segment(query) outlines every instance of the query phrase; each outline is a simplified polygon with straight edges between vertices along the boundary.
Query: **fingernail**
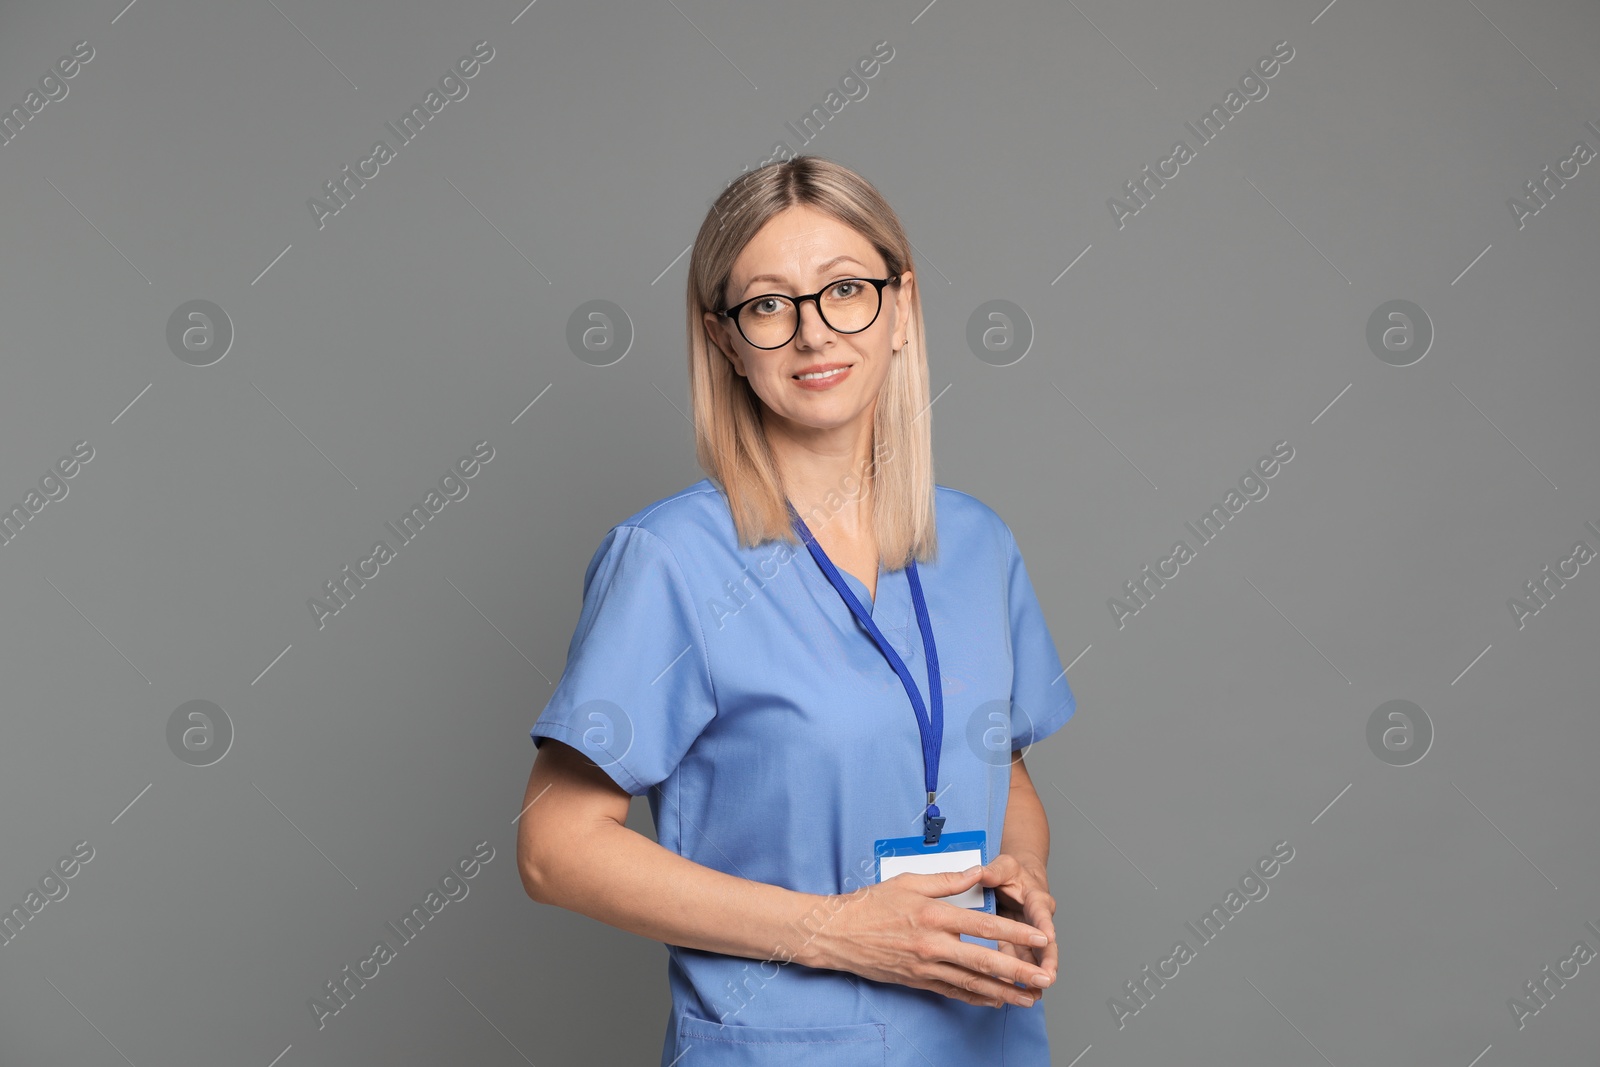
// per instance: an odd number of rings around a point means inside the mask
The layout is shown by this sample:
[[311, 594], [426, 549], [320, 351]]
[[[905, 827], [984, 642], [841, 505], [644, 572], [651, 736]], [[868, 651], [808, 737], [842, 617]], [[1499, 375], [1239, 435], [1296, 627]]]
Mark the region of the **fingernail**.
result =
[[1035, 977], [1033, 984], [1041, 988], [1049, 985], [1053, 981], [1049, 975], [1041, 973]]
[[1044, 946], [1048, 944], [1048, 938], [1042, 934], [1035, 934], [1030, 936], [1030, 944], [1037, 946]]
[[1033, 997], [1022, 997], [1022, 1006], [1027, 1007], [1031, 1007], [1035, 1002]]
[[980, 871], [982, 867], [980, 864], [967, 869], [963, 873], [964, 876]]

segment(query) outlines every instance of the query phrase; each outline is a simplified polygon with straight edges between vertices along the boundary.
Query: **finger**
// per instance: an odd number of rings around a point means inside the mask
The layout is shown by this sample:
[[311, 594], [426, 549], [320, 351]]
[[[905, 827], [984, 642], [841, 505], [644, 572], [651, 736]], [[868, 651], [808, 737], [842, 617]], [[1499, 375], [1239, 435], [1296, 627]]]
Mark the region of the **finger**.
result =
[[1000, 941], [996, 950], [1019, 961], [1023, 964], [1030, 967], [1038, 967], [1040, 962], [1036, 956], [1040, 950], [1022, 946], [1018, 946], [1008, 942]]
[[984, 867], [975, 866], [963, 871], [950, 871], [926, 874], [906, 872], [894, 876], [886, 881], [902, 881], [908, 887], [927, 896], [938, 898], [957, 894], [979, 884]]
[[984, 883], [991, 886], [1013, 880], [1021, 873], [1021, 863], [1012, 855], [1008, 853], [1000, 853], [982, 868]]
[[1014, 957], [1030, 968], [1042, 969], [1040, 953], [1044, 950], [1038, 948], [1019, 946], [1014, 946], [1007, 942], [999, 942], [999, 951]]
[[1037, 991], [1031, 992], [994, 977], [985, 971], [968, 968], [949, 963], [936, 962], [931, 965], [933, 979], [945, 982], [959, 990], [972, 992], [993, 1000], [997, 1000], [1028, 1008], [1037, 998]]
[[1025, 963], [1037, 968], [1043, 968], [1043, 954], [1049, 946], [1014, 946], [1007, 942], [1002, 941], [997, 943], [1002, 950], [1011, 949], [1010, 953]]
[[948, 952], [937, 962], [954, 964], [973, 972], [985, 975], [991, 975], [1008, 983], [1017, 983], [1042, 989], [1048, 987], [1054, 980], [1054, 975], [1047, 972], [1031, 961], [957, 939], [949, 944]]
[[957, 943], [974, 952], [956, 952], [954, 962], [972, 971], [981, 971], [985, 974], [991, 974], [1007, 982], [1017, 982], [1022, 985], [1035, 985], [1034, 996], [1038, 996], [1038, 990], [1048, 989], [1057, 977], [1031, 960], [1021, 960], [990, 949], [963, 941]]
[[1044, 932], [1049, 939], [1048, 944], [1034, 949], [1037, 963], [1041, 970], [1053, 976], [1057, 975], [1059, 955], [1056, 933], [1052, 918], [1042, 900], [1031, 901], [1027, 911], [1028, 921]]
[[1033, 927], [986, 913], [949, 905], [930, 909], [927, 923], [953, 936], [940, 943], [936, 962], [957, 964], [977, 973], [996, 976], [1007, 981], [1043, 988], [1052, 982], [1055, 975], [1045, 973], [1031, 960], [1005, 954], [995, 949], [962, 941], [958, 935], [963, 934], [998, 942], [1010, 942], [1026, 949], [1034, 947], [1034, 941], [1046, 936]]
[[1042, 972], [1055, 976], [1059, 974], [1059, 951], [1057, 942], [1051, 941], [1046, 947], [1036, 950], [1040, 955], [1038, 965]]
[[1054, 902], [1053, 897], [1043, 891], [1034, 891], [1023, 906], [1023, 920], [1044, 932], [1054, 942], [1056, 934], [1053, 920]]
[[1035, 947], [1041, 937], [1047, 943], [1050, 936], [1038, 928], [1021, 921], [942, 902], [945, 906], [933, 911], [933, 921], [938, 928], [954, 934], [965, 934], [989, 940], [1008, 942], [1027, 947]]
[[959, 988], [947, 982], [936, 980], [928, 980], [924, 988], [950, 998], [983, 1007], [997, 1008], [1003, 1006], [1004, 1002], [989, 997], [983, 994]]

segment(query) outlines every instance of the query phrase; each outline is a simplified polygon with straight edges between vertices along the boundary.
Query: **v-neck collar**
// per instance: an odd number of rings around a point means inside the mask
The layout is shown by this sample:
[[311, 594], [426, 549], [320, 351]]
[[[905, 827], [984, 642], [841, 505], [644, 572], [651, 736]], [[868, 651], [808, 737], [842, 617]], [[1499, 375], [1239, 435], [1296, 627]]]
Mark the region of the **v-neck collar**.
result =
[[[869, 617], [906, 663], [911, 664], [919, 657], [917, 627], [909, 590], [909, 579], [904, 569], [893, 571], [887, 570], [880, 560], [877, 577], [876, 597], [869, 598], [865, 584], [850, 572], [836, 568], [847, 586], [866, 610]], [[833, 595], [828, 599], [839, 599], [821, 568], [815, 567], [815, 577]]]
[[869, 608], [869, 614], [874, 623], [907, 664], [913, 664], [918, 657], [917, 625], [909, 591], [909, 580], [904, 571], [886, 571], [880, 563], [876, 599], [869, 605], [865, 597], [865, 588], [859, 580], [842, 571], [863, 605]]
[[840, 574], [845, 580], [869, 615], [876, 621], [879, 603], [885, 591], [885, 572], [880, 561], [878, 568], [876, 587], [876, 596], [869, 596], [866, 585], [856, 576], [842, 568], [838, 568]]

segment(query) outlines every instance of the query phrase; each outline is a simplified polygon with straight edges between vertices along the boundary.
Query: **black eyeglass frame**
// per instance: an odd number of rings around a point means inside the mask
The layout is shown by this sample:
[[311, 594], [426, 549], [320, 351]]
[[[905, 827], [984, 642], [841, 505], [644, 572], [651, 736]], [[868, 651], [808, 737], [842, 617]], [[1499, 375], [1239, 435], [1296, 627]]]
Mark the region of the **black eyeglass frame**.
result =
[[[891, 283], [898, 285], [902, 280], [902, 275], [891, 278], [877, 279], [854, 277], [837, 279], [815, 293], [797, 296], [777, 292], [761, 294], [747, 299], [725, 310], [717, 312], [719, 316], [733, 320], [742, 338], [753, 347], [764, 350], [772, 350], [784, 347], [797, 335], [800, 324], [800, 305], [807, 300], [813, 301], [824, 324], [836, 333], [847, 334], [859, 333], [870, 327], [881, 313], [883, 302], [882, 294], [885, 286]], [[835, 286], [848, 281], [865, 282], [874, 286], [878, 297], [878, 310], [867, 324], [857, 330], [849, 331], [838, 330], [829, 323], [820, 303], [820, 296]], [[757, 345], [746, 336], [737, 316], [741, 309], [749, 303], [770, 297], [778, 297], [792, 302], [796, 311], [795, 331], [782, 343], [771, 346]]]

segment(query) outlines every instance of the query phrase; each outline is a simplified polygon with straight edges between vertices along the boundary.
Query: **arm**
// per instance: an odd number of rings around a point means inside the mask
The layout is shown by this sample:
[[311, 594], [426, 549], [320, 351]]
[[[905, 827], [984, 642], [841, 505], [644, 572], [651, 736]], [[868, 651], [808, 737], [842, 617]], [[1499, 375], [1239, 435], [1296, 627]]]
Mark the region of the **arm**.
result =
[[1011, 983], [1034, 982], [1040, 967], [1013, 952], [991, 950], [959, 940], [959, 932], [1025, 946], [1043, 931], [1017, 920], [968, 911], [935, 899], [972, 887], [977, 874], [901, 874], [848, 895], [819, 896], [729, 875], [672, 852], [625, 826], [631, 797], [571, 746], [547, 738], [531, 771], [518, 833], [518, 866], [526, 893], [535, 900], [574, 910], [615, 927], [670, 944], [732, 955], [837, 970], [926, 989], [974, 1004], [1031, 1006], [1032, 995]]
[[809, 961], [810, 945], [796, 945], [790, 923], [801, 929], [805, 917], [822, 908], [826, 898], [725, 874], [679, 855], [625, 826], [631, 799], [606, 773], [570, 746], [548, 738], [540, 747], [529, 778], [518, 834], [518, 865], [525, 891], [536, 901], [573, 910], [617, 928], [669, 944], [762, 960]]
[[1012, 765], [1012, 774], [1000, 852], [1014, 854], [1025, 866], [1032, 862], [1037, 863], [1042, 878], [1047, 868], [1050, 842], [1048, 821], [1045, 810], [1021, 756], [1017, 755]]
[[1059, 955], [1053, 919], [1056, 903], [1048, 888], [1049, 829], [1046, 813], [1022, 759], [1019, 754], [1013, 763], [1007, 810], [1003, 827], [1001, 853], [1010, 855], [1016, 862], [1016, 878], [997, 885], [997, 913], [1022, 920], [1046, 932], [1051, 940], [1046, 946], [1032, 950], [1001, 944], [1000, 949], [1037, 965], [1053, 978], [1058, 969]]

